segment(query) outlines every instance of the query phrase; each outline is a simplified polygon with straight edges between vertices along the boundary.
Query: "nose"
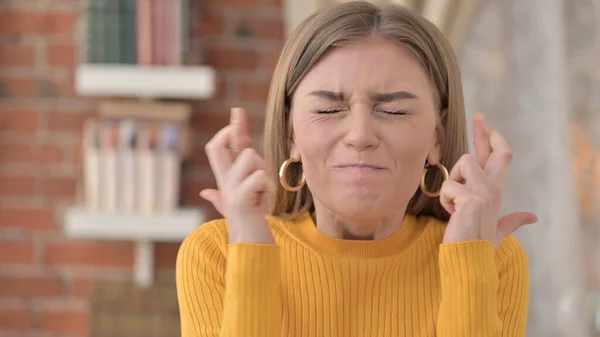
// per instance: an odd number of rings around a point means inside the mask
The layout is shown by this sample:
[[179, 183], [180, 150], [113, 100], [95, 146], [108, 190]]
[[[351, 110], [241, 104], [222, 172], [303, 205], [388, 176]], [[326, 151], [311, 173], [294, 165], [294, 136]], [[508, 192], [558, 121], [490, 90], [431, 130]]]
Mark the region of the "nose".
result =
[[362, 151], [371, 148], [376, 148], [379, 144], [379, 140], [375, 132], [372, 110], [371, 107], [357, 107], [351, 111], [346, 121], [347, 125], [347, 130], [344, 139], [345, 145], [351, 147], [358, 151]]

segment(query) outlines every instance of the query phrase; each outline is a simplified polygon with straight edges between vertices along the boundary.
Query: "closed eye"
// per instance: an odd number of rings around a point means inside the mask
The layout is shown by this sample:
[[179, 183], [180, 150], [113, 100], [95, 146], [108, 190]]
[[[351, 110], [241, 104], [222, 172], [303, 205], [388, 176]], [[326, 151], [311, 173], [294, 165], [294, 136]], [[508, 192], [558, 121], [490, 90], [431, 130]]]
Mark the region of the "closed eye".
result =
[[341, 109], [337, 108], [335, 109], [317, 110], [316, 109], [315, 113], [320, 114], [332, 114], [342, 112], [346, 109]]
[[[384, 113], [390, 115], [407, 115], [411, 112], [410, 111], [405, 109], [396, 110], [374, 109], [375, 112], [379, 112]], [[346, 111], [346, 109], [338, 108], [334, 108], [332, 109], [316, 110], [315, 113], [320, 114], [333, 114], [341, 112]]]
[[410, 113], [410, 111], [406, 110], [391, 110], [375, 109], [376, 112], [380, 112], [391, 115], [406, 115]]

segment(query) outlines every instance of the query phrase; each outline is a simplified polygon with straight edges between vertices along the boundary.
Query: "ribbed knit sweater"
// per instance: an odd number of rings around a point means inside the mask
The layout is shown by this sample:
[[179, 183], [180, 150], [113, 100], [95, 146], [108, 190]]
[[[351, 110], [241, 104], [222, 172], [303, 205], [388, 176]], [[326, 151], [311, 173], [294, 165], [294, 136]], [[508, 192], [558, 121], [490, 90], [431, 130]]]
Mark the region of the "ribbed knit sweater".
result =
[[267, 218], [277, 244], [229, 244], [225, 220], [215, 220], [202, 225], [185, 239], [179, 250], [176, 272], [182, 336], [296, 337], [335, 336], [411, 336], [415, 337], [524, 336], [528, 309], [529, 275], [527, 260], [523, 249], [515, 238], [509, 236], [497, 248], [489, 241], [478, 240], [447, 244], [441, 244], [446, 224], [434, 218], [406, 216], [399, 231], [382, 240], [370, 241], [345, 240], [329, 237], [318, 230], [308, 213], [294, 220]]

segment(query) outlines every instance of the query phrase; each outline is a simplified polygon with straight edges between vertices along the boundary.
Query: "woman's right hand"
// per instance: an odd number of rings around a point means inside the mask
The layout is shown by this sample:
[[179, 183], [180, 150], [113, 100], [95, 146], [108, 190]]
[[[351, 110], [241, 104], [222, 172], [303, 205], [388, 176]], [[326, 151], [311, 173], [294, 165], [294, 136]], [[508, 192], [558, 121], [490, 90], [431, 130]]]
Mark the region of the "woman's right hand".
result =
[[227, 219], [230, 243], [260, 243], [271, 244], [275, 243], [265, 218], [269, 211], [270, 193], [275, 192], [275, 184], [268, 176], [264, 159], [251, 147], [252, 141], [249, 132], [248, 117], [246, 111], [241, 108], [232, 108], [230, 124], [222, 129], [206, 144], [205, 149], [217, 183], [217, 189], [205, 189], [200, 192], [201, 197], [211, 202], [217, 210]]

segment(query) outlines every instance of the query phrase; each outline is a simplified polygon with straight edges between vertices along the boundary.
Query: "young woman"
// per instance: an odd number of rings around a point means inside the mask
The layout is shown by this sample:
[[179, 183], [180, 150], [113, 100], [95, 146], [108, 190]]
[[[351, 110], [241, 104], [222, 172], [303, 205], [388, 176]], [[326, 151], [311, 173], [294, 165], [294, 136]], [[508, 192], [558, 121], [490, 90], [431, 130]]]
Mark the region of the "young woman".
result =
[[481, 114], [474, 119], [475, 156], [467, 154], [466, 126], [460, 75], [454, 53], [440, 31], [428, 21], [397, 5], [347, 1], [310, 16], [287, 42], [274, 73], [268, 101], [264, 138], [264, 157], [252, 148], [247, 129], [247, 117], [243, 109], [232, 109], [232, 123], [217, 133], [205, 147], [219, 188], [201, 192], [225, 218], [205, 223], [189, 236], [181, 246], [177, 264], [177, 281], [183, 336], [241, 336], [245, 337], [314, 336], [524, 336], [528, 306], [529, 276], [525, 252], [510, 234], [522, 225], [537, 221], [535, 214], [520, 212], [499, 217], [502, 187], [511, 159], [511, 150], [498, 132], [488, 129]]

